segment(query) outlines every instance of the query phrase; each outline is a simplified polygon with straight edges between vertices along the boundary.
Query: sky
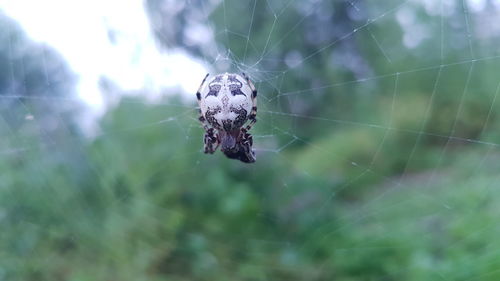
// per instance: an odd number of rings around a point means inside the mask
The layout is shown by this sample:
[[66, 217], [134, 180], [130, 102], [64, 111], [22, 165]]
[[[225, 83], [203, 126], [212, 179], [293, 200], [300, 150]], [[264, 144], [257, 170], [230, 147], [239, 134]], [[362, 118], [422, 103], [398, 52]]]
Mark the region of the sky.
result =
[[[98, 84], [100, 77], [106, 77], [121, 89], [126, 91], [143, 90], [142, 93], [147, 93], [147, 99], [157, 99], [166, 88], [175, 88], [188, 95], [194, 95], [201, 80], [207, 72], [204, 65], [180, 50], [160, 50], [153, 36], [144, 8], [142, 0], [108, 0], [104, 1], [92, 0], [81, 1], [67, 0], [0, 0], [0, 9], [8, 16], [18, 21], [31, 40], [44, 43], [55, 49], [64, 57], [72, 71], [78, 76], [77, 93], [95, 114], [100, 115], [106, 111], [106, 103]], [[109, 38], [108, 30], [112, 30], [116, 40], [112, 43]]]

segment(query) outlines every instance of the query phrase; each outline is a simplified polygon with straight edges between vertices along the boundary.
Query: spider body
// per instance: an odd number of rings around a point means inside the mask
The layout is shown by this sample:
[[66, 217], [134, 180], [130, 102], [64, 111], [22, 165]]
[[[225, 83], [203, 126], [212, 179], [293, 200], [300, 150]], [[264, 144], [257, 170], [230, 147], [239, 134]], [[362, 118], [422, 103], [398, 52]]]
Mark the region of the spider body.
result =
[[[199, 119], [202, 123], [205, 130], [204, 141], [204, 152], [213, 154], [219, 146], [221, 150], [228, 158], [237, 159], [243, 162], [250, 163], [255, 162], [255, 154], [252, 149], [253, 141], [252, 137], [248, 132], [256, 121], [256, 115], [257, 111], [256, 102], [257, 92], [253, 84], [245, 74], [240, 75], [231, 73], [225, 73], [209, 77], [209, 73], [205, 76], [196, 94], [200, 110], [200, 114]], [[250, 121], [249, 125], [245, 126], [246, 121]]]

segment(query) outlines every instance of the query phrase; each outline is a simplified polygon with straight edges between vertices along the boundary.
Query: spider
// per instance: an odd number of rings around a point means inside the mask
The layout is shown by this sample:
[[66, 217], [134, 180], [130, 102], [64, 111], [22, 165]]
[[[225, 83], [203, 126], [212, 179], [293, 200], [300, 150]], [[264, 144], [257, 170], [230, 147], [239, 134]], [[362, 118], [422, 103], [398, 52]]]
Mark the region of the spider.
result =
[[[252, 148], [253, 143], [253, 139], [249, 131], [256, 122], [257, 107], [256, 102], [257, 92], [253, 84], [245, 73], [241, 75], [230, 73], [226, 73], [213, 76], [208, 79], [209, 73], [205, 76], [196, 94], [199, 106], [199, 120], [202, 124], [205, 131], [204, 140], [204, 153], [213, 154], [219, 146], [222, 152], [230, 159], [236, 159], [246, 163], [251, 163], [256, 161], [255, 153]], [[249, 120], [250, 121], [248, 125], [244, 127], [245, 123]]]

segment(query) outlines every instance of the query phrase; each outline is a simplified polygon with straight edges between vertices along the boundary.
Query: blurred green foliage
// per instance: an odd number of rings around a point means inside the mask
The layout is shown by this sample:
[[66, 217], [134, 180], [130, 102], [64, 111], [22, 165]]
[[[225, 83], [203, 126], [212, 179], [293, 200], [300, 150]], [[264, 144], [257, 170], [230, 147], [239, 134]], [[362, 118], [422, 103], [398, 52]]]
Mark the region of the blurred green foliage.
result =
[[[219, 3], [192, 0], [190, 5], [180, 5], [174, 14], [163, 6], [169, 1], [146, 1], [154, 29], [163, 45], [182, 47], [203, 58], [214, 56], [206, 47], [186, 43], [182, 32], [199, 21], [212, 27], [219, 50], [230, 49], [228, 70], [224, 60], [214, 61], [214, 71], [248, 71], [259, 88], [259, 120], [253, 130], [258, 156], [257, 164], [249, 165], [226, 159], [220, 152], [210, 156], [202, 154], [202, 130], [196, 119], [194, 104], [174, 95], [154, 105], [139, 99], [124, 98], [99, 121], [100, 131], [91, 139], [79, 133], [63, 98], [50, 103], [40, 97], [65, 95], [61, 88], [72, 86], [72, 79], [62, 83], [57, 77], [72, 76], [61, 63], [41, 89], [32, 91], [46, 68], [39, 64], [40, 57], [21, 53], [16, 59], [5, 53], [11, 37], [23, 38], [21, 31], [1, 33], [0, 60], [1, 103], [0, 218], [0, 280], [425, 280], [496, 280], [500, 279], [499, 204], [500, 135], [495, 129], [500, 121], [495, 99], [498, 80], [498, 37], [481, 37], [465, 26], [462, 1], [458, 1], [446, 18], [428, 12], [420, 5], [398, 1], [226, 1]], [[412, 49], [402, 43], [405, 32], [395, 13], [414, 13], [413, 25], [426, 24], [427, 38]], [[22, 75], [8, 78], [7, 64], [20, 65], [18, 60], [34, 60], [31, 79]], [[6, 85], [29, 79], [22, 91]], [[10, 105], [8, 96], [19, 95], [16, 106]], [[61, 61], [57, 57], [43, 56], [56, 66]], [[55, 109], [36, 110], [42, 104]], [[176, 28], [168, 28], [171, 21], [178, 21]]]

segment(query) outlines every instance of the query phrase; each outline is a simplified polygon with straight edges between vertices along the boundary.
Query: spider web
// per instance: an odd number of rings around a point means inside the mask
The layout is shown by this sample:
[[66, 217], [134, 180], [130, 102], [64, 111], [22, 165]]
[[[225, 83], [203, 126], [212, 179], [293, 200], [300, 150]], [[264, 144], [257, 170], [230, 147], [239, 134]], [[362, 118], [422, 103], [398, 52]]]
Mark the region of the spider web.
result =
[[[190, 172], [176, 171], [188, 177], [196, 177], [196, 171], [210, 167], [215, 160], [231, 171], [237, 169], [243, 183], [261, 178], [277, 180], [263, 187], [268, 193], [259, 190], [258, 206], [274, 206], [272, 199], [283, 198], [276, 202], [279, 216], [268, 217], [270, 210], [258, 209], [250, 215], [269, 222], [267, 232], [258, 237], [234, 236], [229, 243], [249, 245], [246, 254], [258, 260], [252, 266], [256, 272], [285, 272], [313, 280], [321, 280], [348, 255], [359, 257], [359, 271], [366, 265], [366, 258], [381, 253], [392, 255], [392, 249], [413, 251], [414, 246], [429, 240], [448, 250], [482, 242], [487, 244], [476, 257], [486, 267], [455, 273], [448, 264], [419, 251], [410, 255], [415, 261], [381, 271], [374, 280], [384, 280], [424, 271], [428, 278], [451, 280], [496, 279], [499, 266], [498, 241], [476, 241], [486, 233], [498, 234], [498, 210], [492, 207], [489, 219], [461, 231], [454, 228], [475, 219], [474, 212], [485, 198], [494, 197], [498, 183], [498, 134], [494, 133], [494, 120], [498, 113], [497, 97], [500, 91], [500, 79], [485, 82], [484, 74], [494, 72], [500, 64], [500, 55], [493, 46], [498, 42], [498, 30], [483, 23], [489, 14], [498, 15], [499, 3], [487, 2], [491, 10], [477, 8], [481, 1], [389, 1], [382, 3], [371, 1], [346, 1], [355, 26], [334, 36], [318, 42], [312, 50], [290, 52], [283, 58], [277, 52], [288, 39], [300, 35], [299, 30], [321, 14], [324, 2], [271, 1], [252, 0], [235, 2], [204, 2], [197, 8], [214, 38], [200, 57], [213, 73], [228, 71], [248, 73], [258, 89], [258, 121], [252, 130], [258, 162], [250, 167], [220, 157], [202, 154], [200, 136], [202, 128], [197, 121], [194, 94], [190, 104], [179, 101], [153, 102], [120, 97], [121, 104], [140, 115], [146, 112], [133, 106], [146, 104], [162, 118], [137, 122], [133, 116], [123, 118], [130, 122], [106, 126], [106, 117], [102, 130], [92, 137], [73, 134], [71, 111], [82, 102], [77, 97], [52, 95], [56, 87], [48, 83], [35, 95], [28, 94], [26, 85], [6, 90], [0, 97], [2, 105], [1, 133], [4, 139], [0, 150], [4, 169], [14, 160], [33, 167], [18, 198], [25, 198], [32, 188], [58, 180], [44, 169], [49, 161], [64, 162], [68, 152], [84, 160], [88, 144], [96, 140], [123, 157], [122, 165], [131, 165], [126, 155], [129, 150], [147, 149], [147, 143], [136, 146], [116, 145], [123, 139], [135, 139], [137, 135], [168, 128], [175, 136], [165, 141], [183, 140], [182, 145], [164, 158], [167, 162], [192, 161]], [[378, 107], [383, 114], [369, 114], [364, 117], [323, 110], [317, 113], [306, 105], [308, 100], [332, 102], [337, 95], [352, 96], [352, 102], [365, 103], [363, 108]], [[340, 71], [327, 80], [314, 81], [308, 73], [318, 60], [326, 60], [336, 68], [351, 68], [350, 59], [368, 67], [350, 70], [350, 76]], [[97, 187], [113, 182], [106, 169], [114, 169], [115, 162], [97, 149], [90, 153], [110, 166], [86, 166]], [[377, 69], [346, 51], [353, 42], [363, 42], [378, 54]], [[12, 81], [27, 80], [27, 66], [17, 59], [15, 46], [8, 44]], [[215, 264], [229, 271], [236, 262], [204, 249], [195, 248], [195, 252], [203, 255], [209, 268]], [[76, 195], [53, 188], [52, 195], [41, 199], [46, 208], [73, 196], [89, 196], [85, 190], [72, 190]], [[23, 220], [20, 229], [31, 228], [56, 236], [61, 231], [48, 227], [51, 223], [32, 217], [33, 221]], [[426, 27], [438, 30], [438, 34], [414, 31], [423, 28], [418, 20], [407, 21], [422, 11], [433, 17]], [[440, 185], [450, 185], [469, 192], [478, 200], [462, 201], [454, 197], [453, 190], [443, 189]], [[276, 237], [283, 229], [307, 219], [310, 228], [303, 234], [290, 229], [285, 237]], [[238, 26], [229, 25], [229, 18], [236, 4], [247, 10]], [[395, 22], [401, 26], [403, 37], [399, 42], [390, 42], [387, 27]], [[91, 202], [102, 199], [91, 197], [81, 201], [79, 208], [97, 218], [101, 215], [93, 212]], [[285, 33], [276, 30], [281, 21], [297, 14], [301, 15]], [[471, 112], [468, 105], [476, 99], [489, 104], [486, 112]], [[16, 191], [10, 189], [14, 175], [2, 174], [3, 188], [16, 199]], [[456, 231], [450, 241], [432, 241], [439, 235], [444, 228]], [[360, 191], [367, 182], [377, 187], [350, 203], [349, 198]], [[75, 244], [92, 245], [92, 240], [77, 231], [72, 240]], [[263, 32], [255, 29], [261, 16], [272, 19], [272, 24]], [[347, 149], [346, 143], [359, 147], [360, 153], [347, 153], [332, 146], [332, 142]], [[295, 89], [289, 81], [304, 76], [308, 87]], [[170, 210], [151, 198], [143, 202], [148, 208]], [[60, 110], [40, 120], [52, 103], [60, 105]], [[31, 152], [52, 151], [58, 160], [41, 159], [41, 154]], [[275, 253], [278, 257], [272, 265], [258, 259]], [[214, 14], [222, 12], [223, 29], [212, 21]], [[52, 210], [58, 214], [71, 213], [69, 206], [63, 205]], [[155, 226], [163, 220], [159, 215], [143, 220]], [[410, 108], [406, 104], [415, 89], [421, 90]], [[224, 239], [209, 238], [207, 244], [224, 246]], [[255, 166], [277, 168], [271, 177]], [[467, 132], [467, 122], [478, 124], [479, 132]], [[257, 5], [266, 5], [266, 15], [256, 15]], [[338, 234], [349, 230], [357, 235], [350, 240]], [[190, 235], [195, 240], [206, 236], [191, 228]], [[160, 163], [152, 176], [162, 172], [170, 164]], [[320, 248], [331, 244], [333, 255], [325, 255]], [[425, 55], [425, 44], [434, 44], [433, 54]], [[453, 172], [457, 166], [469, 172], [461, 177]], [[313, 136], [307, 126], [318, 126], [322, 131]], [[294, 269], [301, 264], [311, 265], [302, 273]], [[396, 236], [404, 234], [416, 241], [402, 241]], [[50, 66], [44, 65], [46, 80], [50, 80]], [[429, 156], [423, 149], [433, 143], [433, 151]], [[466, 267], [466, 258], [451, 262]], [[451, 91], [452, 95], [442, 102], [442, 93]], [[394, 173], [388, 165], [397, 165], [400, 173]], [[430, 122], [443, 122], [439, 131]], [[125, 196], [116, 198], [116, 205], [127, 200]], [[417, 58], [406, 64], [399, 63], [412, 56]], [[472, 180], [475, 174], [485, 174], [477, 181]], [[264, 274], [261, 280], [272, 280], [271, 276]], [[390, 217], [396, 213], [407, 214], [400, 217]], [[450, 58], [453, 47], [458, 55]], [[331, 104], [334, 110], [344, 105]], [[243, 50], [235, 49], [234, 45], [244, 46]], [[13, 104], [22, 110], [10, 110]], [[426, 86], [415, 88], [415, 82]], [[318, 190], [315, 185], [329, 187]], [[12, 208], [4, 202], [4, 210]], [[211, 180], [209, 175], [200, 182]], [[313, 260], [302, 260], [309, 255]], [[457, 24], [447, 23], [459, 19]]]

